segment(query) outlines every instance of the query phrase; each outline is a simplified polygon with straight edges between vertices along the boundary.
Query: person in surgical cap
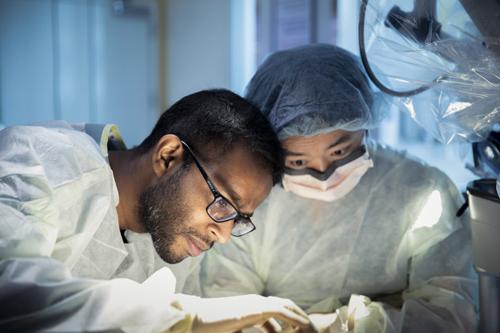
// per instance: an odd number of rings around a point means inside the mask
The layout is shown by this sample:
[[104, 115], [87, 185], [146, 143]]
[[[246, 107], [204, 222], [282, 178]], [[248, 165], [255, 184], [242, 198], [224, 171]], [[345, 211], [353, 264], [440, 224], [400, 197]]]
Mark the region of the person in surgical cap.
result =
[[289, 300], [251, 295], [214, 299], [205, 299], [175, 292], [185, 288], [183, 275], [199, 266], [189, 260], [210, 249], [214, 243], [225, 243], [231, 236], [242, 237], [255, 229], [250, 215], [269, 193], [273, 184], [282, 177], [281, 146], [268, 121], [255, 107], [239, 96], [227, 90], [209, 90], [187, 95], [163, 113], [149, 136], [137, 147], [127, 150], [115, 125], [73, 125], [63, 122], [41, 125], [9, 127], [0, 131], [0, 332], [187, 332], [194, 333], [238, 331], [243, 328], [274, 322], [278, 319], [307, 333], [313, 330], [304, 312]]
[[247, 88], [246, 97], [261, 109], [273, 126], [285, 151], [285, 174], [281, 183], [255, 212], [254, 217], [264, 223], [255, 233], [244, 239], [234, 239], [226, 247], [218, 247], [204, 258], [200, 275], [203, 295], [210, 297], [252, 293], [289, 298], [308, 312], [320, 331], [341, 332], [474, 332], [476, 324], [475, 296], [476, 281], [471, 262], [471, 252], [467, 216], [457, 217], [456, 213], [462, 203], [460, 194], [450, 179], [442, 172], [410, 157], [406, 154], [370, 140], [366, 131], [375, 128], [383, 117], [383, 105], [372, 90], [356, 56], [338, 47], [320, 44], [300, 47], [272, 54], [258, 69]]

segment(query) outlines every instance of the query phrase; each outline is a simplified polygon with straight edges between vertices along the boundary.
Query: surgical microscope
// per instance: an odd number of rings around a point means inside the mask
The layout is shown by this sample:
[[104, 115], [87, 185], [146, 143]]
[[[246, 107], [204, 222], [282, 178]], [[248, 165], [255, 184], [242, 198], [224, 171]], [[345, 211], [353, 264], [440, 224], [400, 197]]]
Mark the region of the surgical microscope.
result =
[[[372, 59], [368, 59], [365, 43], [367, 38], [365, 34], [366, 15], [369, 0], [362, 0], [360, 9], [359, 36], [360, 56], [370, 79], [382, 92], [400, 98], [410, 99], [446, 82], [450, 89], [456, 88], [454, 98], [469, 106], [472, 100], [478, 100], [490, 93], [487, 104], [483, 98], [477, 108], [465, 108], [461, 115], [453, 119], [453, 126], [447, 126], [448, 133], [452, 131], [462, 134], [461, 138], [472, 145], [473, 161], [471, 168], [480, 178], [469, 183], [466, 190], [466, 203], [470, 209], [473, 255], [474, 265], [479, 277], [479, 333], [500, 332], [500, 140], [500, 76], [491, 75], [491, 71], [477, 72], [472, 74], [488, 76], [483, 82], [488, 82], [483, 91], [478, 89], [477, 95], [473, 95], [474, 85], [466, 89], [459, 88], [467, 83], [467, 75], [450, 78], [448, 73], [406, 90], [397, 90], [382, 82], [382, 77], [374, 73], [373, 66], [377, 64]], [[383, 15], [383, 22], [378, 29], [388, 29], [397, 34], [406, 41], [433, 53], [457, 67], [465, 58], [456, 57], [457, 52], [450, 51], [449, 45], [459, 45], [459, 40], [444, 31], [438, 17], [436, 0], [413, 0], [413, 11], [404, 10], [393, 3]], [[500, 0], [456, 0], [464, 10], [475, 27], [485, 54], [491, 54], [486, 66], [492, 66], [500, 71], [500, 42]], [[480, 59], [473, 59], [478, 53], [467, 53], [467, 43], [463, 43], [463, 52], [472, 62]], [[430, 108], [415, 108], [414, 112], [432, 112]], [[446, 94], [436, 95], [440, 98]], [[373, 15], [381, 15], [381, 11]]]

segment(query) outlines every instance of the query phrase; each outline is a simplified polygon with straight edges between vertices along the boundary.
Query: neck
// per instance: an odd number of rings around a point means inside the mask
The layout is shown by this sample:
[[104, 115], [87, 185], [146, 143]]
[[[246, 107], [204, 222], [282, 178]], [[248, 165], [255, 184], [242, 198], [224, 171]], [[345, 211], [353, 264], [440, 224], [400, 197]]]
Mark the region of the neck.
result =
[[119, 226], [121, 230], [131, 230], [135, 232], [145, 232], [144, 228], [139, 221], [139, 198], [147, 183], [147, 172], [143, 172], [147, 169], [146, 157], [133, 150], [128, 150], [124, 151], [109, 151], [109, 161], [119, 194], [119, 203], [117, 207]]

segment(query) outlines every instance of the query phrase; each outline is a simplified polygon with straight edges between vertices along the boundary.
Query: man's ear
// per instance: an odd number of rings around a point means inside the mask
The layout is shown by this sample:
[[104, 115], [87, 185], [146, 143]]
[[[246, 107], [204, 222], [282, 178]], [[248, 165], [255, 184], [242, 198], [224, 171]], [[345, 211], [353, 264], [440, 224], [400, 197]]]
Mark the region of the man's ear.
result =
[[155, 146], [154, 146], [151, 158], [154, 173], [159, 177], [163, 176], [165, 173], [170, 172], [177, 166], [183, 162], [183, 158], [184, 148], [180, 139], [178, 136], [171, 134], [166, 134], [160, 138]]

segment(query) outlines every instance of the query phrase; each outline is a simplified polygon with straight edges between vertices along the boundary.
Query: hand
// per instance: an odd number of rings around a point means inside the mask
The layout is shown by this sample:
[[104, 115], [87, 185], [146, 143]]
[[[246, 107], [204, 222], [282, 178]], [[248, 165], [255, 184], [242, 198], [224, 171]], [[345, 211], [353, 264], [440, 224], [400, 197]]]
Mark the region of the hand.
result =
[[319, 333], [325, 333], [350, 332], [354, 331], [356, 320], [361, 319], [369, 315], [368, 307], [371, 302], [371, 300], [367, 297], [359, 295], [351, 295], [348, 305], [338, 308], [334, 313], [320, 314], [310, 314], [309, 317], [314, 326]]
[[313, 325], [319, 333], [328, 333], [333, 326], [338, 326], [340, 325], [340, 321], [338, 317], [338, 314], [334, 312], [335, 313], [320, 314], [318, 313], [309, 315], [309, 318]]
[[194, 316], [192, 331], [193, 333], [226, 332], [235, 332], [250, 327], [257, 326], [266, 327], [264, 324], [273, 318], [281, 321], [291, 327], [298, 328], [298, 332], [308, 333], [316, 331], [305, 313], [296, 305], [292, 301], [276, 297], [265, 297], [257, 295], [246, 295], [230, 297], [216, 298], [201, 298], [185, 295], [179, 295], [178, 301], [183, 309]]
[[271, 318], [262, 325], [254, 326], [250, 328], [247, 328], [237, 332], [238, 333], [293, 333], [310, 332], [310, 330], [303, 330], [298, 327], [287, 324], [283, 322], [279, 322], [277, 319]]

